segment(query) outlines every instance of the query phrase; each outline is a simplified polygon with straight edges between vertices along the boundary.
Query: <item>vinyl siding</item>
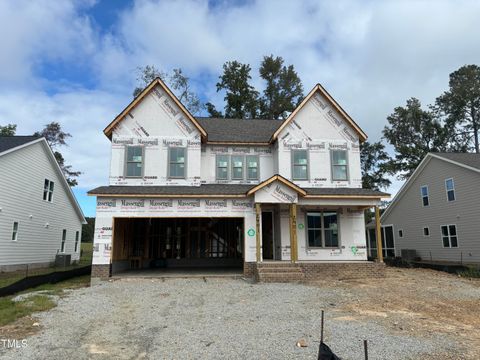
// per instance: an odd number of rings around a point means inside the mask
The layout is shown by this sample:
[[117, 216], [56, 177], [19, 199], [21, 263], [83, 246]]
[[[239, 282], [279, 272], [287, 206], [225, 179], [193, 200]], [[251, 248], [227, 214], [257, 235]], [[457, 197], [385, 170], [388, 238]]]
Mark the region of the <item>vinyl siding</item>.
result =
[[[382, 224], [394, 224], [396, 255], [400, 257], [401, 249], [415, 249], [421, 258], [430, 261], [430, 252], [432, 260], [449, 261], [460, 261], [462, 256], [464, 262], [480, 262], [480, 174], [453, 164], [435, 158], [431, 158], [419, 175], [405, 191], [397, 203], [382, 220]], [[457, 225], [458, 248], [444, 248], [442, 244], [441, 231], [441, 225], [453, 224]], [[452, 202], [447, 201], [445, 182], [447, 178], [453, 178], [455, 186], [455, 192], [456, 200]], [[427, 184], [429, 191], [429, 207], [423, 207], [420, 187]], [[430, 237], [423, 236], [423, 228], [428, 226], [430, 230]], [[403, 238], [399, 238], [398, 229], [403, 229]]]
[[[81, 235], [81, 220], [65, 188], [43, 143], [39, 142], [0, 157], [0, 265], [7, 265], [41, 263], [54, 261], [55, 257], [61, 246], [63, 228], [67, 230], [67, 236], [65, 246], [65, 254], [72, 254], [72, 260], [79, 260]], [[52, 203], [43, 200], [43, 189], [45, 178], [55, 182]], [[14, 220], [19, 222], [18, 241], [11, 241]], [[79, 240], [78, 251], [74, 253], [75, 231], [79, 231]], [[44, 227], [47, 222], [49, 227]]]

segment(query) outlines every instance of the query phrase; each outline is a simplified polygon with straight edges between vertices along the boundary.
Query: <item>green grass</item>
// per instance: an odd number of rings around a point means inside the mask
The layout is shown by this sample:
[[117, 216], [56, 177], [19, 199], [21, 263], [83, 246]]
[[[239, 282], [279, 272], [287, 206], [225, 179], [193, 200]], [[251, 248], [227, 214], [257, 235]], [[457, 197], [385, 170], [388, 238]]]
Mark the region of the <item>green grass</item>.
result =
[[459, 275], [466, 278], [480, 278], [480, 268], [474, 267], [469, 267], [469, 269], [461, 272], [460, 271]]
[[64, 289], [74, 289], [88, 286], [90, 282], [90, 276], [87, 275], [74, 278], [54, 284], [45, 284], [23, 292], [26, 293], [43, 290], [48, 292], [32, 296], [24, 300], [16, 302], [13, 301], [14, 296], [0, 298], [0, 326], [6, 325], [15, 321], [18, 319], [36, 312], [49, 310], [55, 307], [55, 303], [48, 295], [65, 296]]

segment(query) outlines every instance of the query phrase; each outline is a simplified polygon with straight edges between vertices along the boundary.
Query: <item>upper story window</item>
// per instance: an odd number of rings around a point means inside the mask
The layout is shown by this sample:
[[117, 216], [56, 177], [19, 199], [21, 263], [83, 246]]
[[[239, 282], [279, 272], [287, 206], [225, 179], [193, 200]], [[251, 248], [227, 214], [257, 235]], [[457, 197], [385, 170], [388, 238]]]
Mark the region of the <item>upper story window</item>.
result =
[[455, 199], [455, 195], [454, 182], [452, 178], [445, 180], [445, 185], [447, 196], [447, 201], [454, 201]]
[[44, 184], [43, 196], [43, 200], [50, 202], [52, 202], [53, 193], [54, 187], [54, 182], [47, 179], [45, 179]]
[[217, 180], [228, 180], [228, 174], [229, 156], [227, 155], [217, 155], [216, 160], [216, 176]]
[[332, 159], [332, 180], [337, 181], [344, 181], [348, 180], [348, 169], [347, 150], [332, 150], [331, 161]]
[[458, 242], [456, 225], [444, 225], [442, 226], [441, 227], [442, 239], [443, 247], [458, 247]]
[[12, 241], [17, 241], [18, 237], [18, 224], [19, 226], [18, 222], [14, 222], [13, 224], [12, 237]]
[[65, 245], [67, 233], [67, 230], [65, 229], [63, 229], [62, 234], [62, 239], [60, 252], [65, 252]]
[[425, 185], [421, 187], [421, 194], [423, 206], [429, 206], [429, 197], [428, 186]]
[[338, 217], [336, 212], [307, 212], [307, 229], [308, 247], [317, 247], [330, 248], [339, 246], [338, 225]]
[[143, 147], [139, 146], [128, 146], [126, 149], [126, 177], [142, 177], [143, 167], [143, 158], [144, 160], [143, 151]]
[[292, 180], [308, 180], [308, 155], [307, 150], [292, 150]]
[[169, 148], [169, 178], [186, 178], [186, 172], [185, 168], [186, 162], [186, 148], [177, 147]]
[[79, 235], [79, 231], [76, 231], [75, 236], [75, 244], [74, 251], [76, 252], [78, 251]]
[[258, 156], [254, 155], [255, 156], [248, 156], [246, 157], [247, 169], [247, 179], [250, 180], [258, 180], [259, 176], [259, 170], [258, 172], [259, 164], [259, 160]]
[[242, 156], [233, 156], [231, 157], [232, 165], [232, 180], [243, 180], [244, 176], [244, 157]]

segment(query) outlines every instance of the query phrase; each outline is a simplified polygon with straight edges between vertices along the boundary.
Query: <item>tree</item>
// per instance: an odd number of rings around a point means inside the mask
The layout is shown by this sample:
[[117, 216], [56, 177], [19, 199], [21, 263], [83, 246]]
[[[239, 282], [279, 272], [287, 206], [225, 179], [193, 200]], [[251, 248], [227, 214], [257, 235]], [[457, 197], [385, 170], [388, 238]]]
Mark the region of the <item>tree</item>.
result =
[[420, 101], [415, 98], [408, 99], [405, 107], [396, 107], [391, 115], [387, 118], [389, 126], [384, 126], [383, 135], [394, 148], [395, 156], [389, 163], [388, 168], [391, 173], [401, 173], [398, 179], [407, 180], [428, 152], [433, 152], [446, 151], [449, 147], [447, 132], [435, 115], [431, 110], [423, 110]]
[[183, 72], [180, 68], [174, 69], [171, 74], [159, 70], [153, 65], [145, 65], [147, 66], [137, 68], [137, 81], [141, 85], [134, 89], [133, 96], [135, 97], [139, 95], [147, 85], [151, 83], [155, 78], [159, 78], [168, 84], [184, 106], [193, 114], [197, 114], [202, 108], [200, 100], [196, 94], [191, 89], [189, 82], [189, 78], [185, 76]]
[[82, 225], [82, 231], [81, 242], [84, 243], [89, 242], [87, 243], [93, 242], [94, 237], [95, 219], [96, 218], [89, 217], [84, 218], [86, 219], [87, 223]]
[[0, 126], [0, 136], [14, 136], [16, 132], [17, 125], [13, 124], [8, 124], [5, 126]]
[[362, 187], [369, 189], [378, 190], [386, 188], [391, 185], [391, 181], [385, 177], [389, 171], [388, 166], [390, 158], [385, 150], [385, 146], [380, 142], [370, 143], [365, 141], [361, 146], [361, 155]]
[[212, 103], [208, 102], [205, 105], [205, 107], [210, 117], [215, 118], [223, 118], [224, 116], [222, 112], [217, 110], [215, 106]]
[[226, 62], [223, 66], [223, 75], [219, 76], [220, 81], [216, 85], [217, 91], [225, 90], [226, 92], [224, 99], [226, 101], [225, 110], [225, 118], [257, 118], [259, 111], [259, 102], [258, 98], [259, 94], [249, 82], [251, 79], [250, 71], [251, 71], [250, 65], [241, 63], [237, 61], [232, 61], [230, 62]]
[[297, 106], [303, 97], [303, 87], [300, 78], [294, 69], [293, 65], [285, 66], [283, 58], [271, 55], [264, 57], [259, 70], [261, 78], [266, 81], [266, 86], [260, 101], [260, 117], [268, 119], [285, 119]]
[[40, 131], [33, 134], [35, 136], [44, 137], [51, 148], [58, 163], [68, 183], [72, 187], [78, 185], [76, 178], [82, 174], [78, 171], [73, 171], [71, 165], [65, 165], [65, 161], [62, 154], [58, 151], [56, 149], [61, 146], [67, 146], [66, 139], [72, 136], [70, 134], [65, 132], [61, 129], [61, 125], [56, 122], [51, 122], [50, 124], [46, 124], [44, 129]]
[[476, 65], [465, 65], [454, 72], [450, 74], [449, 89], [436, 99], [436, 106], [446, 117], [445, 123], [450, 135], [453, 137], [452, 141], [456, 143], [459, 148], [469, 148], [473, 137], [473, 148], [476, 153], [480, 153], [479, 137], [480, 121], [480, 67]]

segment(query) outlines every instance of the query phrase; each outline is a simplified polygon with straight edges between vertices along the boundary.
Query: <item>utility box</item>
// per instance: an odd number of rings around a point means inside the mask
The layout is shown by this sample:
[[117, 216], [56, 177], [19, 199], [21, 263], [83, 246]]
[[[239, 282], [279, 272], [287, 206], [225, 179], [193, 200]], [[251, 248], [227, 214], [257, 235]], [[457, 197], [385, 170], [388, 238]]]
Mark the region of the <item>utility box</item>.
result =
[[415, 249], [401, 249], [401, 258], [404, 260], [409, 261], [413, 261], [417, 257]]
[[55, 260], [55, 266], [58, 267], [65, 267], [70, 265], [71, 261], [71, 254], [57, 254]]

